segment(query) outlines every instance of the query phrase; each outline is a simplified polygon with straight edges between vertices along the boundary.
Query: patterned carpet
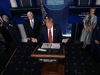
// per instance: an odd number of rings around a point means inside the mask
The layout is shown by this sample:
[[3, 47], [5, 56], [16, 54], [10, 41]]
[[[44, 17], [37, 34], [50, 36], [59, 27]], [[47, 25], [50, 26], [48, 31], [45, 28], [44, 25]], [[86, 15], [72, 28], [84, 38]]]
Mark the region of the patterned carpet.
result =
[[[83, 74], [82, 75], [100, 75], [100, 62], [96, 63], [94, 63], [93, 57], [92, 59], [88, 59], [86, 56], [88, 53], [90, 46], [87, 47], [86, 50], [81, 49], [82, 44], [75, 44], [72, 42], [68, 42], [70, 43], [65, 44], [65, 48], [66, 56], [65, 60], [61, 61], [65, 63], [65, 75], [75, 75], [76, 72], [83, 72]], [[31, 53], [33, 52], [34, 48], [32, 45], [33, 44], [27, 43], [29, 44], [23, 44], [23, 45], [22, 49], [16, 50], [14, 55], [11, 60], [7, 68], [8, 69], [4, 71], [2, 75], [41, 75], [42, 64], [38, 62], [38, 59], [30, 57]], [[81, 75], [79, 74], [77, 73], [76, 75]]]

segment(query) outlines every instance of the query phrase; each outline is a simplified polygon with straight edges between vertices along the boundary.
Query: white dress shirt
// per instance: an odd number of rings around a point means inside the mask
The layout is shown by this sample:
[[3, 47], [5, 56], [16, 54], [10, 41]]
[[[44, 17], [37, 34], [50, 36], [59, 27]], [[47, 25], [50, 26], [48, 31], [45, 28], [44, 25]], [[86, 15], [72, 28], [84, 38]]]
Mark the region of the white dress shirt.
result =
[[[53, 40], [53, 26], [52, 24], [51, 30], [52, 38], [52, 42]], [[49, 37], [49, 30], [51, 29], [48, 29], [48, 39]], [[64, 42], [64, 39], [62, 39], [62, 42]]]
[[[32, 22], [33, 22], [33, 27], [34, 27], [34, 18], [32, 20], [30, 20], [30, 24], [32, 28]], [[32, 21], [32, 22], [31, 21]]]
[[[52, 40], [53, 42], [53, 25], [51, 28]], [[49, 37], [49, 30], [51, 29], [48, 29], [48, 39]]]

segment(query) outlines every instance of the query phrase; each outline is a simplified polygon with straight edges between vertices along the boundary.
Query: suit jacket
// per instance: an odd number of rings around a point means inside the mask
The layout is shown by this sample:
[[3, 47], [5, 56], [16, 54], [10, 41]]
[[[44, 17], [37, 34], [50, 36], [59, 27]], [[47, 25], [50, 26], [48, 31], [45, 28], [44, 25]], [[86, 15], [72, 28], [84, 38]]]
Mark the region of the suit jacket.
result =
[[[8, 41], [12, 41], [12, 36], [9, 34], [17, 34], [15, 33], [19, 34], [19, 30], [16, 26], [15, 21], [11, 19], [9, 19], [9, 22], [5, 22], [4, 20], [3, 24], [5, 31], [6, 34], [4, 35], [8, 36], [4, 38]], [[9, 29], [6, 28], [7, 26], [8, 28]]]
[[[11, 32], [16, 30], [17, 29], [15, 23], [15, 21], [11, 19], [9, 19], [9, 22], [5, 22], [4, 20], [3, 25], [6, 31]], [[9, 29], [6, 28], [7, 26], [8, 28]]]
[[0, 33], [4, 33], [5, 31], [4, 26], [1, 27], [0, 25]]
[[100, 44], [100, 24], [99, 24], [97, 25], [96, 26], [93, 32], [93, 40], [98, 40]]
[[[53, 24], [53, 43], [60, 42], [62, 42], [62, 38], [63, 39], [60, 26], [56, 24]], [[48, 33], [48, 29], [46, 25], [43, 25], [42, 27], [41, 25], [40, 34], [37, 38], [38, 43], [40, 41], [41, 42], [45, 42], [49, 43]]]
[[41, 24], [39, 20], [35, 18], [34, 19], [34, 25], [33, 30], [30, 23], [30, 20], [28, 18], [25, 22], [25, 28], [26, 34], [28, 38], [30, 37], [34, 37], [35, 38], [39, 35]]

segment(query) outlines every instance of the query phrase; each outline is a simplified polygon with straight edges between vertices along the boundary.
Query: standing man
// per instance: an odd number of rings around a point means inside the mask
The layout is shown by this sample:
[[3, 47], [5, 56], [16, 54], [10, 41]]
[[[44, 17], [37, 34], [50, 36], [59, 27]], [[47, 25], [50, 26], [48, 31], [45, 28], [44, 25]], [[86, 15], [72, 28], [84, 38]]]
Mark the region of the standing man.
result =
[[40, 34], [36, 39], [34, 38], [31, 40], [34, 42], [38, 42], [41, 41], [39, 42], [53, 43], [62, 42], [67, 43], [68, 41], [68, 39], [63, 39], [62, 32], [61, 34], [61, 29], [59, 25], [53, 23], [53, 19], [48, 17], [45, 19], [45, 23], [46, 25], [41, 26], [40, 33]]
[[19, 34], [18, 29], [16, 27], [14, 20], [10, 19], [9, 18], [7, 15], [3, 15], [3, 20], [4, 20], [3, 24], [6, 31], [8, 31], [12, 38], [15, 43], [16, 43], [17, 47], [17, 48], [21, 48], [21, 38]]
[[89, 57], [94, 56], [96, 52], [96, 57], [95, 62], [97, 62], [100, 57], [100, 24], [98, 24], [95, 28], [93, 34], [93, 42], [91, 46], [90, 53]]
[[35, 16], [33, 14], [30, 10], [27, 14], [27, 15], [29, 19], [28, 18], [25, 22], [25, 27], [26, 33], [28, 40], [30, 40], [31, 42], [32, 38], [35, 38], [39, 35], [41, 24], [39, 20], [33, 17]]

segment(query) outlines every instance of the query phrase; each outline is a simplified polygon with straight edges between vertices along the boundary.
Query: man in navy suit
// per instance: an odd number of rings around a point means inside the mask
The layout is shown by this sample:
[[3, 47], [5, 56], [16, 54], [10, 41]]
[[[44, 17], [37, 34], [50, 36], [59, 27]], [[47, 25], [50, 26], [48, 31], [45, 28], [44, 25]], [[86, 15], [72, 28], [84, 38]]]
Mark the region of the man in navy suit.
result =
[[93, 34], [93, 42], [91, 46], [89, 58], [90, 57], [95, 55], [96, 52], [96, 57], [95, 62], [99, 61], [98, 60], [99, 57], [100, 59], [100, 24], [98, 24], [95, 28]]
[[61, 29], [59, 25], [53, 23], [53, 19], [48, 17], [46, 17], [45, 21], [45, 25], [41, 26], [40, 33], [40, 35], [36, 38], [38, 39], [33, 38], [32, 41], [35, 42], [40, 42], [38, 41], [43, 42], [50, 43], [63, 42], [65, 43], [68, 42], [68, 39], [63, 39], [61, 32]]
[[34, 18], [34, 16], [32, 12], [30, 10], [27, 14], [27, 15], [29, 19], [28, 18], [25, 22], [25, 29], [28, 40], [32, 41], [31, 40], [32, 38], [36, 38], [39, 34], [41, 25], [41, 23], [38, 19]]

